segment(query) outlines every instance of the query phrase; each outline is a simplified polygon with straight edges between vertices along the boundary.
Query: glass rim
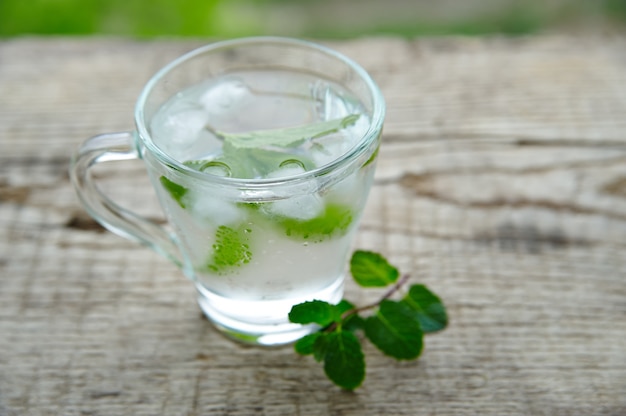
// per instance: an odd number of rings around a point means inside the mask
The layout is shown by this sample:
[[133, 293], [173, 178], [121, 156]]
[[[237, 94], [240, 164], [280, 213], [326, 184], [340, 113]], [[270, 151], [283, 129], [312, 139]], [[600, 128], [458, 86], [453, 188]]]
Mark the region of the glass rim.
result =
[[[365, 153], [372, 142], [381, 134], [386, 110], [384, 98], [378, 86], [368, 73], [357, 63], [350, 58], [328, 47], [310, 41], [292, 38], [275, 36], [255, 36], [216, 41], [194, 49], [182, 55], [165, 65], [154, 74], [144, 86], [138, 98], [135, 106], [134, 117], [137, 130], [136, 136], [150, 153], [156, 157], [163, 164], [179, 172], [200, 180], [227, 186], [248, 187], [269, 187], [289, 184], [327, 175], [334, 171], [341, 171], [343, 166], [347, 166]], [[287, 45], [315, 50], [341, 62], [354, 71], [365, 84], [372, 98], [372, 109], [370, 122], [368, 128], [360, 137], [357, 144], [348, 151], [332, 161], [324, 165], [295, 175], [273, 178], [243, 178], [219, 176], [193, 169], [169, 155], [154, 143], [146, 125], [144, 107], [149, 96], [161, 79], [180, 65], [200, 55], [247, 45], [264, 44]]]

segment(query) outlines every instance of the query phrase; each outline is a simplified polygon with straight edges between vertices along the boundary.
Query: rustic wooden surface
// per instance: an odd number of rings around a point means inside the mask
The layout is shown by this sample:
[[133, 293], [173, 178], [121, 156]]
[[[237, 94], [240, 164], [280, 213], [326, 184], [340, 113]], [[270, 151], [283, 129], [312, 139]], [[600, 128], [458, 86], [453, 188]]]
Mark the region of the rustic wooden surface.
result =
[[[37, 415], [626, 415], [626, 37], [592, 38], [539, 37], [515, 39], [426, 39], [412, 41], [378, 38], [331, 44], [363, 64], [379, 83], [388, 102], [388, 114], [377, 178], [356, 245], [383, 252], [397, 265], [441, 294], [448, 307], [452, 322], [444, 333], [427, 337], [425, 352], [419, 362], [396, 362], [366, 347], [368, 369], [365, 385], [354, 393], [342, 392], [327, 381], [320, 366], [308, 357], [295, 356], [290, 347], [269, 349], [241, 346], [223, 338], [201, 316], [190, 285], [173, 266], [147, 249], [102, 230], [84, 214], [67, 180], [68, 157], [84, 138], [98, 133], [133, 129], [133, 103], [147, 77], [169, 60], [204, 42], [200, 41], [133, 41], [118, 39], [18, 39], [0, 41], [0, 416]], [[126, 162], [99, 173], [104, 184], [121, 202], [157, 219], [160, 215], [139, 164]], [[348, 286], [348, 297], [359, 302], [373, 296]]]

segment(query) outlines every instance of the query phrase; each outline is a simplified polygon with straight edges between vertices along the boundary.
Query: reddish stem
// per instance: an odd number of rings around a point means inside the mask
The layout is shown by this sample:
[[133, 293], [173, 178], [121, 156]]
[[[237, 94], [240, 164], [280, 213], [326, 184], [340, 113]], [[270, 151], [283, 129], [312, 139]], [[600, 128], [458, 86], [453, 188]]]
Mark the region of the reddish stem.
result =
[[[370, 309], [377, 307], [383, 300], [387, 299], [397, 292], [408, 280], [410, 276], [407, 274], [403, 274], [397, 281], [378, 301], [359, 307], [353, 308], [343, 313], [341, 317], [342, 321], [350, 316], [361, 312]], [[330, 332], [334, 331], [337, 326], [336, 321], [326, 328], [326, 332]]]

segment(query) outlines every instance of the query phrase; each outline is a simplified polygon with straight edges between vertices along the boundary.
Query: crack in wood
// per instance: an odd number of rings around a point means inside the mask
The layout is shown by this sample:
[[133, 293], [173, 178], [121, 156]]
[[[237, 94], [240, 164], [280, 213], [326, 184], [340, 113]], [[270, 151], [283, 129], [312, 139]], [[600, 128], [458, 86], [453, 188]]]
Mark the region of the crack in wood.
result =
[[65, 224], [65, 227], [78, 230], [85, 231], [94, 231], [100, 233], [105, 231], [105, 228], [99, 223], [91, 217], [85, 213], [81, 212], [75, 212], [69, 219]]
[[0, 203], [11, 203], [24, 204], [28, 199], [31, 193], [31, 187], [22, 186], [16, 187], [3, 184], [0, 184]]
[[100, 399], [105, 398], [116, 397], [121, 396], [122, 392], [118, 390], [104, 390], [102, 391], [93, 391], [89, 393], [89, 397], [92, 399]]
[[620, 177], [608, 183], [600, 189], [605, 193], [610, 195], [622, 197], [626, 197], [626, 177]]
[[425, 174], [407, 174], [401, 177], [396, 183], [402, 187], [412, 192], [417, 196], [430, 199], [441, 203], [465, 208], [486, 209], [499, 209], [508, 208], [521, 209], [526, 208], [543, 209], [556, 212], [585, 215], [596, 215], [618, 220], [622, 221], [626, 221], [626, 213], [612, 212], [589, 208], [573, 204], [566, 204], [544, 199], [535, 199], [520, 197], [494, 197], [490, 199], [482, 200], [462, 200], [444, 194], [436, 189], [433, 179], [435, 175], [427, 173]]
[[626, 145], [623, 139], [588, 139], [581, 137], [570, 137], [546, 138], [505, 134], [498, 134], [483, 132], [478, 133], [459, 131], [443, 131], [439, 132], [387, 133], [383, 134], [383, 144], [404, 143], [418, 144], [423, 143], [427, 144], [440, 143], [471, 143], [472, 145], [483, 144], [492, 144], [501, 147], [505, 146], [526, 147], [582, 148], [611, 149], [626, 150]]
[[524, 251], [530, 254], [540, 254], [546, 249], [563, 249], [569, 246], [590, 246], [589, 242], [582, 240], [569, 238], [559, 229], [548, 231], [541, 230], [534, 225], [518, 225], [507, 223], [497, 226], [496, 231], [486, 231], [475, 236], [474, 241], [483, 244], [496, 244], [499, 249], [503, 251], [514, 251], [512, 252]]

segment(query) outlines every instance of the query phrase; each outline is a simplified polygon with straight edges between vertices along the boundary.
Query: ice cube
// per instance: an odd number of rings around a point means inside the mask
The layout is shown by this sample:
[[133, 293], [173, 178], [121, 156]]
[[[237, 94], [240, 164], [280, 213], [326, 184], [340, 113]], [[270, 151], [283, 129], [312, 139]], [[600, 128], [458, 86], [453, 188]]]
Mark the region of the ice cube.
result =
[[243, 220], [244, 215], [241, 211], [235, 204], [219, 198], [219, 196], [202, 194], [192, 196], [190, 205], [191, 211], [195, 217], [204, 219], [206, 221], [218, 226], [223, 225], [231, 225], [239, 223]]
[[316, 166], [321, 167], [339, 158], [351, 149], [353, 143], [345, 137], [347, 136], [342, 132], [338, 132], [327, 136], [322, 139], [316, 141], [311, 147], [311, 156]]
[[169, 153], [175, 156], [183, 152], [193, 146], [206, 126], [208, 118], [206, 112], [198, 109], [190, 109], [187, 108], [174, 111], [159, 112], [152, 121], [151, 127], [156, 143]]
[[217, 115], [238, 109], [237, 107], [246, 102], [252, 97], [252, 93], [243, 80], [237, 77], [227, 77], [214, 84], [199, 97], [199, 102], [210, 115]]
[[[292, 192], [299, 193], [299, 195], [291, 196], [286, 196], [286, 198], [274, 202], [269, 205], [267, 209], [270, 214], [297, 219], [304, 220], [312, 219], [320, 214], [324, 207], [323, 203], [317, 195], [312, 193], [316, 191], [318, 183], [315, 179], [309, 179], [297, 185], [291, 185], [288, 189]], [[280, 168], [268, 174], [267, 177], [273, 179], [286, 178], [306, 172], [303, 163], [295, 159], [289, 159], [282, 163]]]
[[316, 194], [305, 194], [303, 195], [295, 196], [273, 202], [268, 209], [271, 214], [301, 220], [310, 220], [320, 215], [324, 209], [324, 205], [321, 199]]
[[344, 98], [335, 91], [331, 85], [324, 81], [317, 81], [311, 85], [311, 94], [316, 104], [316, 111], [320, 120], [328, 120], [345, 117], [353, 113], [352, 109], [349, 104]]

